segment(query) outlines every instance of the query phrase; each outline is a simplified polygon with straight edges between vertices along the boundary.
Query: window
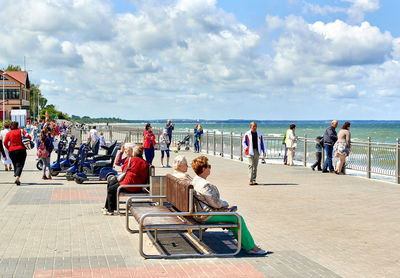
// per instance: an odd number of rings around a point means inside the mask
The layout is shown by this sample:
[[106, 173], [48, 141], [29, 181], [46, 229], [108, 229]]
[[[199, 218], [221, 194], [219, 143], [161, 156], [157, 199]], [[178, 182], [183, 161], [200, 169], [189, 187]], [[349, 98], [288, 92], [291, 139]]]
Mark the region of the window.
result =
[[0, 80], [9, 80], [1, 74], [0, 76]]
[[[5, 98], [8, 99], [19, 99], [19, 89], [6, 89], [4, 90], [5, 94]], [[2, 99], [3, 97], [3, 92], [4, 91], [0, 90], [0, 95]]]

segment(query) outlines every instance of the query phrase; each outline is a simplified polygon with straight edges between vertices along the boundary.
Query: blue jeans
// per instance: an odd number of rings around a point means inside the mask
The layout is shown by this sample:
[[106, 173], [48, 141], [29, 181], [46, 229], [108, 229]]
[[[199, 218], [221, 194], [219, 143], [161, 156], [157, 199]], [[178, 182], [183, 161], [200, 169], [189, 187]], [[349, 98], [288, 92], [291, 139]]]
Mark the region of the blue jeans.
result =
[[327, 171], [328, 167], [329, 167], [329, 171], [334, 171], [334, 168], [332, 163], [333, 147], [334, 146], [326, 145], [324, 146], [325, 150], [326, 158], [323, 168], [323, 171]]
[[200, 138], [195, 137], [194, 139], [194, 143], [195, 151], [197, 152], [201, 151], [200, 150], [199, 144]]
[[152, 162], [154, 158], [154, 148], [152, 145], [150, 148], [146, 148], [144, 149], [146, 160], [149, 164], [152, 164]]

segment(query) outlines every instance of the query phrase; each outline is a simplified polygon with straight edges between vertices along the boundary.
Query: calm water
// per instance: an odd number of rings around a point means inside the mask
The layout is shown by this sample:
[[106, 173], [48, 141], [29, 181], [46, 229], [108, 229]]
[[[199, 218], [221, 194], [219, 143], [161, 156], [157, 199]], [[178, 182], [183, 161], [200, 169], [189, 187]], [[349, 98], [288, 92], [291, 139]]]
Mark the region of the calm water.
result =
[[[353, 121], [351, 125], [352, 140], [362, 141], [366, 141], [369, 136], [373, 142], [396, 143], [396, 138], [400, 138], [400, 122]], [[232, 132], [236, 134], [245, 133], [249, 128], [249, 124], [241, 122], [235, 123], [229, 122], [225, 123], [221, 122], [216, 123], [210, 122], [199, 122], [205, 131], [228, 132]], [[296, 121], [296, 135], [303, 137], [306, 133], [308, 138], [312, 138], [323, 134], [325, 130], [330, 124], [330, 122], [326, 122]], [[258, 130], [263, 133], [264, 136], [276, 136], [283, 135], [288, 128], [290, 123], [289, 122], [271, 121], [266, 122], [258, 122]], [[197, 123], [175, 123], [175, 131], [183, 131], [192, 130]], [[166, 125], [163, 123], [152, 123], [153, 127], [163, 128]], [[144, 127], [145, 124], [133, 123], [135, 124], [126, 124], [126, 126], [137, 126]], [[338, 132], [345, 121], [340, 121], [337, 130]]]

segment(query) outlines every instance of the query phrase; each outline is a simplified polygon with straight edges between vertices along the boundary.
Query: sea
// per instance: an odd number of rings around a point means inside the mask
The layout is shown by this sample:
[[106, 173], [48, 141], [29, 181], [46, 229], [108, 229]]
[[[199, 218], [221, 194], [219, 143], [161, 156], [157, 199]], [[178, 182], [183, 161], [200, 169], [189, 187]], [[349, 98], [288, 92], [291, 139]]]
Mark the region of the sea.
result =
[[[352, 124], [350, 130], [353, 141], [367, 141], [369, 136], [372, 142], [389, 143], [396, 143], [396, 138], [400, 138], [400, 121], [348, 121]], [[330, 125], [330, 121], [295, 121], [291, 122], [287, 121], [257, 121], [258, 129], [264, 136], [283, 136], [291, 123], [295, 123], [296, 127], [295, 132], [297, 136], [302, 137], [305, 135], [309, 138], [314, 138], [318, 136], [322, 136], [326, 128]], [[222, 132], [227, 133], [232, 132], [236, 134], [244, 133], [249, 130], [249, 121], [240, 120], [218, 121], [210, 121], [202, 120], [189, 122], [191, 121], [179, 121], [175, 122], [175, 131], [187, 131], [191, 132], [197, 124], [202, 125], [204, 131], [220, 133]], [[149, 121], [154, 128], [163, 128], [165, 125], [165, 121]], [[128, 123], [120, 124], [125, 126], [144, 127], [146, 122], [140, 123]], [[336, 131], [339, 131], [341, 127], [346, 120], [341, 120]]]

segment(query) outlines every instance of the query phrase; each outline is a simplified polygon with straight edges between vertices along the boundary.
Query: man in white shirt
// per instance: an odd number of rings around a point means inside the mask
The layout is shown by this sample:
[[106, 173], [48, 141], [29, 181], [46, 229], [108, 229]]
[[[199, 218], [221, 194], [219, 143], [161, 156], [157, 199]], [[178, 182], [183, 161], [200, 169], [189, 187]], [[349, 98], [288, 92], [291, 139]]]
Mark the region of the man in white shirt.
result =
[[100, 136], [97, 130], [96, 131], [96, 126], [93, 126], [89, 133], [88, 141], [89, 139], [91, 142], [92, 147], [94, 143], [98, 138], [99, 140]]

